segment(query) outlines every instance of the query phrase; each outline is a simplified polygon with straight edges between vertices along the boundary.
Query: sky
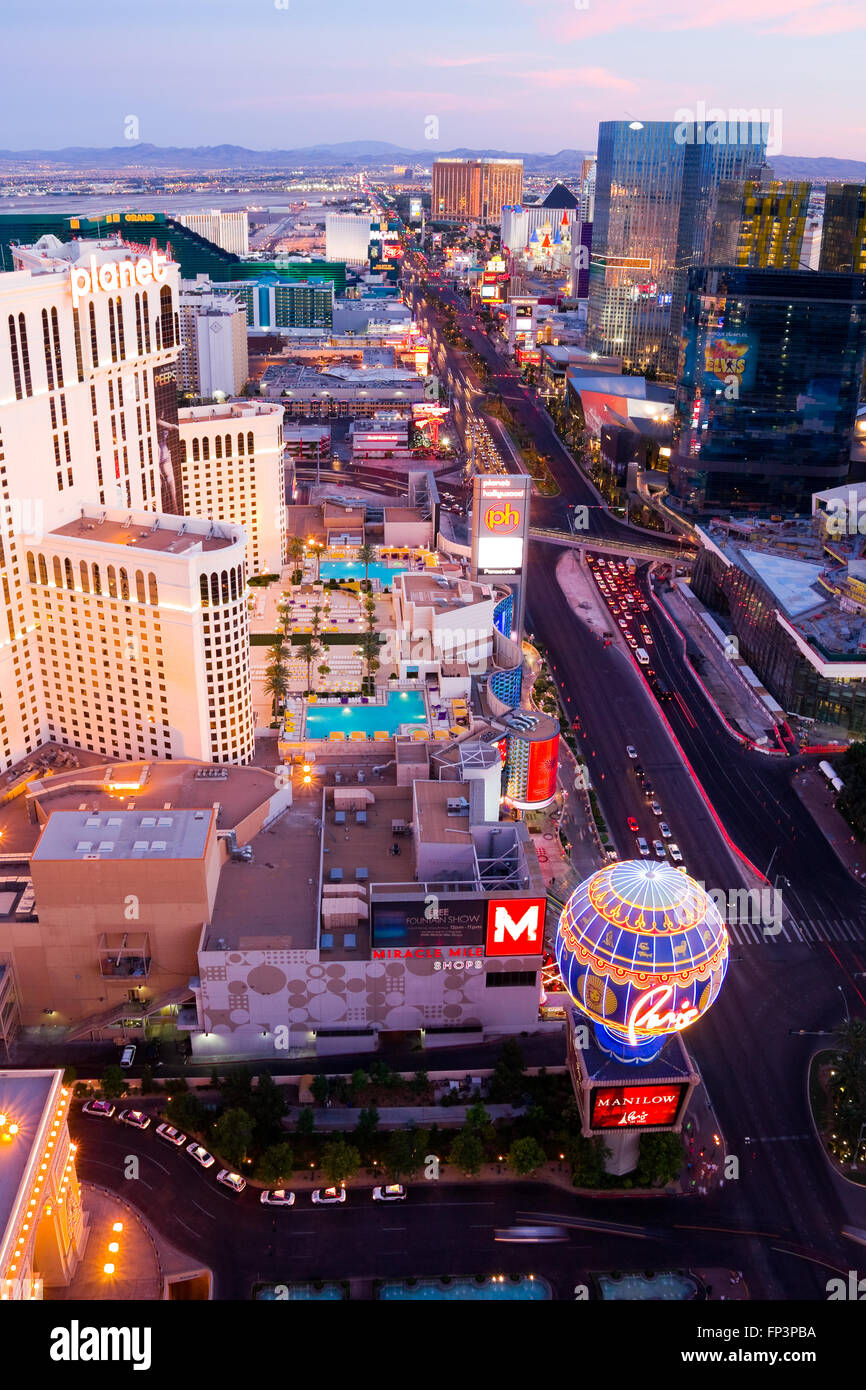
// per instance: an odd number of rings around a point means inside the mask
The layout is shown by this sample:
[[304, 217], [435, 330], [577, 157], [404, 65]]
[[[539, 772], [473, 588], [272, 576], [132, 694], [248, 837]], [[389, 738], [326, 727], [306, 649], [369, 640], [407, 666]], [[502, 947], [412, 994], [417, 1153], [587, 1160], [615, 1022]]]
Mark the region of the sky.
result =
[[2, 0], [3, 82], [0, 91], [0, 147], [11, 149], [122, 145], [132, 130], [140, 141], [166, 146], [237, 144], [260, 150], [375, 138], [430, 153], [461, 147], [554, 153], [562, 148], [595, 150], [600, 119], [684, 120], [706, 108], [766, 110], [781, 133], [781, 154], [866, 159], [866, 111], [862, 83], [866, 3], [862, 0], [484, 0], [414, 0], [366, 6], [343, 0], [80, 0], [72, 4], [33, 5], [33, 0]]

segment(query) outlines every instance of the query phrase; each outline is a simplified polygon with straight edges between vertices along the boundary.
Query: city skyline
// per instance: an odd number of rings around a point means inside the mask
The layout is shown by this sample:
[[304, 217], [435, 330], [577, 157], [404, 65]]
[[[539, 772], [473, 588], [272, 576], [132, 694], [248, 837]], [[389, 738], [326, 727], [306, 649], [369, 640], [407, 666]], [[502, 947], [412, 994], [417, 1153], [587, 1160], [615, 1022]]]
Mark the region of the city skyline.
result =
[[[348, 139], [363, 118], [363, 137], [436, 152], [459, 147], [542, 150], [594, 148], [598, 121], [615, 119], [672, 120], [680, 111], [707, 108], [778, 111], [785, 130], [781, 153], [857, 158], [866, 126], [856, 105], [857, 45], [850, 40], [866, 26], [866, 17], [847, 1], [803, 0], [793, 7], [766, 0], [693, 15], [680, 0], [668, 0], [649, 14], [627, 0], [604, 5], [510, 0], [503, 6], [481, 0], [468, 12], [451, 0], [438, 7], [433, 32], [425, 16], [391, 15], [388, 35], [357, 25], [357, 10], [338, 0], [329, 7], [327, 19], [281, 0], [251, 10], [234, 0], [211, 0], [178, 8], [158, 0], [149, 9], [149, 23], [135, 32], [135, 67], [111, 59], [128, 44], [124, 13], [90, 0], [40, 34], [38, 65], [22, 64], [8, 76], [3, 107], [4, 144], [11, 149], [120, 145], [129, 138], [129, 117], [136, 117], [138, 134], [131, 141], [167, 145], [238, 143], [254, 148], [293, 148]], [[5, 11], [6, 34], [11, 46], [26, 52], [28, 8], [14, 0]], [[704, 59], [721, 51], [737, 58], [714, 73]], [[81, 73], [93, 75], [87, 102], [81, 102]]]

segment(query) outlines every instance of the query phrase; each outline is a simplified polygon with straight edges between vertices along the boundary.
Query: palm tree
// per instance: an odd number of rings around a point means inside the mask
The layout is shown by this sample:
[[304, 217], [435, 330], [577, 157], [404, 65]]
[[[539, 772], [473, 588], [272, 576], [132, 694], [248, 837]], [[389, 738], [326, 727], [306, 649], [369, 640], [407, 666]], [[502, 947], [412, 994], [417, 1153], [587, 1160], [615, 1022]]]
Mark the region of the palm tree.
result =
[[312, 621], [312, 633], [314, 637], [318, 637], [321, 625], [321, 615], [323, 610], [321, 605], [314, 605], [312, 611], [313, 616]]
[[292, 536], [288, 538], [287, 549], [287, 555], [292, 565], [294, 571], [302, 567], [302, 563], [305, 552], [305, 545], [303, 539], [297, 536]]
[[265, 692], [272, 696], [272, 709], [275, 714], [278, 706], [286, 699], [288, 693], [288, 676], [285, 668], [282, 664], [274, 663], [267, 668], [264, 684]]
[[306, 662], [307, 672], [306, 688], [309, 693], [311, 682], [311, 669], [313, 663], [320, 651], [319, 645], [311, 635], [304, 635], [298, 644], [298, 648], [301, 659]]
[[849, 1057], [856, 1063], [866, 1061], [866, 1020], [858, 1018], [848, 1018], [837, 1026], [835, 1037], [836, 1044], [841, 1052]]
[[371, 629], [361, 635], [361, 648], [366, 667], [368, 681], [375, 672], [379, 669], [380, 663], [378, 659], [378, 654], [380, 642], [380, 635]]
[[368, 566], [375, 560], [375, 552], [373, 546], [366, 542], [359, 547], [357, 557], [364, 565], [364, 587], [367, 588], [368, 584]]
[[288, 637], [289, 633], [291, 610], [291, 604], [286, 596], [278, 605], [277, 610], [281, 631], [284, 636]]
[[327, 663], [322, 663], [317, 668], [319, 676], [324, 680], [330, 673], [331, 669]]

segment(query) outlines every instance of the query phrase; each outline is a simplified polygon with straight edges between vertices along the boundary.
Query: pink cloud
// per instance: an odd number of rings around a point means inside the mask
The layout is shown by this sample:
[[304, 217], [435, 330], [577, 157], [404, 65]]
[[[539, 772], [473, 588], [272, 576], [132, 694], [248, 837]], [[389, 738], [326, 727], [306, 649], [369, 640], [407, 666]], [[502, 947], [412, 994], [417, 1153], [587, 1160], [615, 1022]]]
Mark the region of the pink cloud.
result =
[[730, 27], [747, 28], [763, 33], [810, 37], [866, 29], [866, 9], [860, 0], [707, 0], [697, 7], [692, 0], [657, 0], [651, 8], [642, 0], [588, 0], [587, 8], [581, 9], [562, 0], [553, 11], [549, 0], [521, 0], [527, 7], [539, 11], [540, 28], [560, 42], [576, 41], [624, 29], [682, 30]]
[[541, 70], [529, 71], [522, 75], [528, 79], [549, 87], [561, 87], [580, 86], [614, 90], [637, 90], [636, 84], [630, 80], [616, 75], [606, 69], [597, 67], [581, 67], [579, 68]]
[[424, 66], [439, 68], [460, 68], [513, 60], [513, 54], [485, 54], [456, 57], [441, 57], [429, 58], [425, 61]]

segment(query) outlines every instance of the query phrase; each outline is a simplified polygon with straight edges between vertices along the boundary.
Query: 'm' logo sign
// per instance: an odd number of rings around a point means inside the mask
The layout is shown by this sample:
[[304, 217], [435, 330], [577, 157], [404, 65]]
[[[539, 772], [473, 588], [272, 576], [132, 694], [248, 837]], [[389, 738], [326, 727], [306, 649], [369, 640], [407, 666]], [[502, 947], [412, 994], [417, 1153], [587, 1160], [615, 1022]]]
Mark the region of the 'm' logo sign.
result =
[[488, 912], [485, 955], [492, 956], [533, 955], [542, 953], [545, 905], [545, 899], [514, 899], [506, 901], [491, 900], [488, 905]]

